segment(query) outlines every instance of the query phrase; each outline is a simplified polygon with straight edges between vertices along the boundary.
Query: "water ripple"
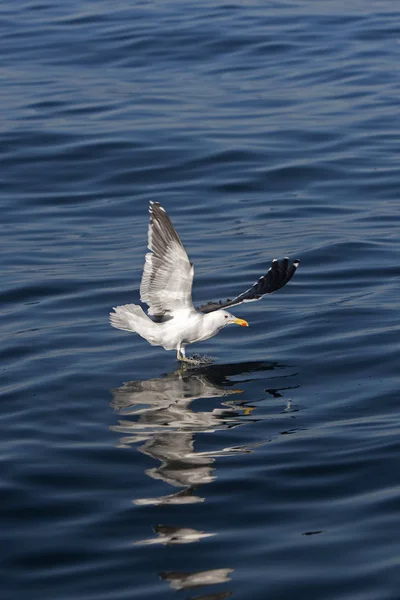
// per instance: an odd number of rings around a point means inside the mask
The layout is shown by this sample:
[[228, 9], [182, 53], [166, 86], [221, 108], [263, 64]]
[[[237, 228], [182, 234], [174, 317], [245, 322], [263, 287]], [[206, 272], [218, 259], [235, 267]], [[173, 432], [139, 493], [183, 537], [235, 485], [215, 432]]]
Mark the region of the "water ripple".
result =
[[[399, 235], [398, 7], [390, 1], [318, 2], [181, 2], [96, 3], [88, 0], [66, 4], [21, 0], [3, 7], [0, 66], [2, 315], [0, 363], [2, 500], [1, 505], [5, 597], [76, 598], [105, 600], [174, 598], [178, 592], [193, 600], [298, 598], [398, 600], [398, 477]], [[251, 326], [244, 331], [229, 329], [193, 350], [213, 357], [213, 364], [179, 372], [173, 355], [109, 328], [107, 315], [113, 305], [137, 301], [145, 251], [149, 199], [165, 204], [195, 266], [195, 304], [235, 296], [254, 282], [276, 256], [300, 257], [301, 266], [293, 281], [276, 295], [235, 309]]]

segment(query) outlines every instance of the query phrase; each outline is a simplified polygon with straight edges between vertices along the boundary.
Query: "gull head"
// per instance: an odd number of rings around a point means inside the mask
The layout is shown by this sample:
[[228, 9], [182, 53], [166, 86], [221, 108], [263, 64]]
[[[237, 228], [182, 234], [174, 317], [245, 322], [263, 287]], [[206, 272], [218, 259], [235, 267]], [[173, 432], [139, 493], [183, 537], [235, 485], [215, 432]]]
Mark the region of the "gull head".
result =
[[227, 311], [221, 309], [214, 312], [208, 314], [207, 317], [211, 318], [216, 328], [221, 329], [226, 326], [230, 324], [235, 324], [240, 325], [246, 327], [248, 326], [248, 322], [246, 320], [238, 318], [233, 315]]

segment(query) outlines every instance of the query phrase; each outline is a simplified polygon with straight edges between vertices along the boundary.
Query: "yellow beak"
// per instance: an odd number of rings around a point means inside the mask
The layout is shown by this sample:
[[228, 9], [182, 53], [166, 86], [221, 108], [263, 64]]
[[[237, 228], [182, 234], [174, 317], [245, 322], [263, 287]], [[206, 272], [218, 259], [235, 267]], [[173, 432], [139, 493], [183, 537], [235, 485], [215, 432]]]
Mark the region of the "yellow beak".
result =
[[249, 326], [247, 321], [243, 319], [237, 318], [236, 318], [234, 322], [234, 323], [242, 326], [247, 327]]

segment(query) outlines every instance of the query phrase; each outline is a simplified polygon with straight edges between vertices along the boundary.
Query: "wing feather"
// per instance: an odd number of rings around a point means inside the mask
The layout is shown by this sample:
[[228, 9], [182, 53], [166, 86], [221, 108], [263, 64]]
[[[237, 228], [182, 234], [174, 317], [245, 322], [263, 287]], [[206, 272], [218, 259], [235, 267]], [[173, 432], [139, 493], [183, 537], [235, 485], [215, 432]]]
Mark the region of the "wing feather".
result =
[[148, 247], [150, 252], [146, 254], [140, 289], [140, 300], [149, 306], [148, 314], [159, 317], [181, 308], [192, 308], [192, 286], [194, 270], [183, 245], [164, 208], [157, 202], [150, 202], [150, 219], [148, 231]]
[[266, 274], [258, 279], [249, 289], [233, 299], [229, 299], [225, 301], [213, 302], [208, 302], [207, 304], [200, 306], [199, 310], [204, 313], [207, 313], [237, 305], [246, 302], [256, 301], [262, 298], [264, 295], [272, 293], [283, 287], [293, 276], [300, 262], [299, 260], [295, 260], [293, 263], [289, 264], [289, 259], [286, 257], [280, 261], [274, 259], [271, 266]]

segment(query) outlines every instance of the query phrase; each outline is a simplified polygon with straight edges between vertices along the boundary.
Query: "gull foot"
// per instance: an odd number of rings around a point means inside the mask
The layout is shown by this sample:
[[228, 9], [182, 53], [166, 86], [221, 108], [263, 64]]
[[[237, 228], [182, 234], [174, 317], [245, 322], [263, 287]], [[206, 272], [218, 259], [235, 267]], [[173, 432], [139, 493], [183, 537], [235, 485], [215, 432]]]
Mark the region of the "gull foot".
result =
[[198, 365], [200, 364], [198, 360], [188, 358], [185, 356], [180, 356], [178, 359], [181, 363], [186, 364]]

